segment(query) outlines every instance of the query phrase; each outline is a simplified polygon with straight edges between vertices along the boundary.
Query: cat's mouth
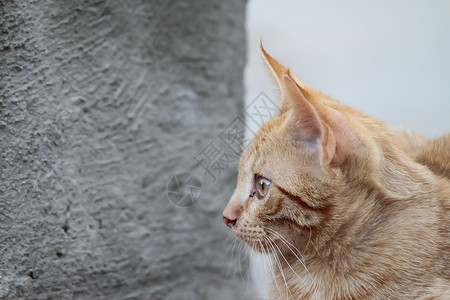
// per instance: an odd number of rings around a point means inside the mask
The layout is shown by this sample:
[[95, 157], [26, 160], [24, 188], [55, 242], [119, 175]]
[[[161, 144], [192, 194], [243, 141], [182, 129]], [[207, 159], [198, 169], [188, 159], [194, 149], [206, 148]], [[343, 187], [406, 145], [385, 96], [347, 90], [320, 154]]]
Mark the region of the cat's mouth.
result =
[[266, 234], [261, 230], [251, 230], [243, 229], [241, 230], [235, 230], [234, 233], [237, 237], [248, 245], [253, 249], [257, 251], [261, 247], [265, 244], [264, 239]]

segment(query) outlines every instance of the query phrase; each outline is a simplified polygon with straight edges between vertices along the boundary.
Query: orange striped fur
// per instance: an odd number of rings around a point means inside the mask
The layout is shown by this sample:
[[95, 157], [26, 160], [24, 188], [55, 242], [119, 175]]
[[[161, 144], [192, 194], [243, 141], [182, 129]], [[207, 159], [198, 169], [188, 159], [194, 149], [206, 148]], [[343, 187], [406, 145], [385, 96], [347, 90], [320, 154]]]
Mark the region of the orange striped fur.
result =
[[[326, 96], [300, 81], [261, 48], [263, 57], [281, 90], [280, 111], [262, 127], [241, 158], [236, 190], [224, 211], [224, 216], [235, 235], [256, 251], [272, 257], [273, 282], [270, 287], [269, 299], [450, 299], [450, 234], [449, 221], [450, 199], [450, 135], [434, 141], [409, 133], [395, 134], [382, 123]], [[271, 181], [266, 194], [258, 192], [258, 183], [262, 178]]]

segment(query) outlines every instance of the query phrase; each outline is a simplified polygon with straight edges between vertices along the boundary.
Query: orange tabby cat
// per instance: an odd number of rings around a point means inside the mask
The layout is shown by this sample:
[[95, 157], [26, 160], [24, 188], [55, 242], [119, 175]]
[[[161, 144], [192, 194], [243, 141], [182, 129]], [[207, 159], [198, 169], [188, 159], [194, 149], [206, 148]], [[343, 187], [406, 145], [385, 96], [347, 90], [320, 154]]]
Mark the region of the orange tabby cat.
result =
[[262, 53], [282, 92], [279, 112], [263, 126], [241, 158], [237, 187], [223, 213], [224, 221], [240, 239], [244, 241], [254, 250], [271, 256], [275, 260], [271, 269], [274, 279], [270, 288], [270, 299], [450, 299], [450, 234], [449, 221], [450, 199], [449, 163], [450, 157], [450, 135], [432, 145], [425, 139], [418, 139], [416, 143], [408, 143], [408, 136], [397, 137], [382, 123], [326, 96], [300, 81], [261, 48]]

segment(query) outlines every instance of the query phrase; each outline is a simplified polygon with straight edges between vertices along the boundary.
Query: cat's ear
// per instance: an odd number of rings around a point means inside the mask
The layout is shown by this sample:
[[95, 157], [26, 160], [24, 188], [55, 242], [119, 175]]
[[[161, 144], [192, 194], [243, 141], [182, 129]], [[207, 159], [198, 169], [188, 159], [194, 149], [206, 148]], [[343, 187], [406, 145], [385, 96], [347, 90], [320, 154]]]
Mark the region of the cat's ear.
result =
[[[276, 60], [266, 52], [266, 51], [263, 47], [262, 42], [260, 42], [260, 50], [265, 63], [265, 64], [273, 76], [281, 90], [282, 94], [286, 93], [283, 89], [282, 77], [287, 73], [288, 73], [288, 69], [282, 65]], [[300, 80], [296, 77], [291, 74], [289, 75], [303, 91], [308, 91], [313, 88], [308, 85]], [[279, 103], [279, 106], [282, 107], [284, 103]], [[281, 97], [282, 100], [285, 97]]]
[[326, 166], [330, 165], [334, 158], [336, 153], [336, 139], [331, 128], [325, 122], [320, 116], [320, 112], [307, 100], [296, 82], [288, 71], [280, 77], [280, 84], [283, 91], [282, 109], [288, 114], [286, 121], [286, 125], [292, 137], [298, 140], [308, 147], [312, 148], [317, 151], [320, 157], [321, 166]]
[[278, 83], [279, 84], [281, 84], [281, 79], [283, 75], [287, 72], [287, 68], [286, 68], [280, 64], [280, 63], [267, 53], [263, 47], [262, 42], [260, 42], [260, 47], [261, 53], [266, 65]]

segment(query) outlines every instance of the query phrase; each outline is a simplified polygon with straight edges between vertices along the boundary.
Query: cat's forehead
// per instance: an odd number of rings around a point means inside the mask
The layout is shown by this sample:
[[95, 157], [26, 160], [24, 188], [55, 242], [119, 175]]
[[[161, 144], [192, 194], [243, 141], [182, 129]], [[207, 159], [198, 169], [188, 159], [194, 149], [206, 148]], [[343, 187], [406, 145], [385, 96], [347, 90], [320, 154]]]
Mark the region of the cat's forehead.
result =
[[283, 116], [279, 115], [278, 117], [271, 120], [268, 123], [264, 124], [242, 155], [240, 166], [240, 174], [244, 177], [255, 175], [259, 175], [267, 178], [281, 185], [288, 181], [301, 175], [310, 173], [317, 168], [318, 161], [311, 155], [310, 151], [305, 150], [300, 144], [293, 142], [289, 135], [283, 127]]
[[242, 157], [240, 166], [240, 170], [248, 175], [257, 174], [267, 178], [274, 179], [279, 176], [279, 172], [283, 169], [281, 166], [276, 166], [278, 160], [281, 159], [280, 154], [287, 151], [281, 149], [285, 148], [283, 144], [287, 142], [278, 134], [272, 129], [267, 131], [267, 127], [263, 127], [258, 133], [249, 145]]

